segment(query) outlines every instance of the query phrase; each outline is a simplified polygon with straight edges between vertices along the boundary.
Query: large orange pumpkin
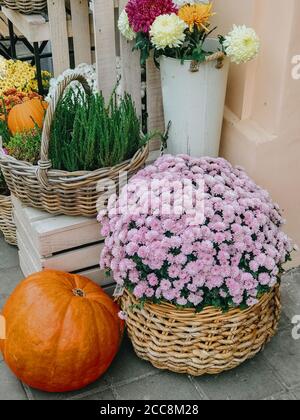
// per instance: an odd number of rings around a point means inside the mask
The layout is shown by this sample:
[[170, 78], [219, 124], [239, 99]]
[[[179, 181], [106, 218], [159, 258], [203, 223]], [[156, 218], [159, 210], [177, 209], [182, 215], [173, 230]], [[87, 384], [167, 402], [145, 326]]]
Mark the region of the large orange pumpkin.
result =
[[11, 110], [8, 115], [8, 127], [13, 135], [24, 131], [28, 131], [36, 126], [42, 129], [45, 112], [48, 104], [36, 98], [25, 101], [25, 102], [14, 106]]
[[99, 378], [109, 367], [119, 348], [125, 324], [118, 317], [119, 308], [112, 300], [99, 286], [84, 277], [50, 270], [32, 275], [24, 280], [15, 290], [6, 303], [2, 313], [6, 320], [6, 340], [0, 340], [0, 347], [5, 361], [18, 378], [31, 387], [50, 392], [62, 392], [80, 389]]

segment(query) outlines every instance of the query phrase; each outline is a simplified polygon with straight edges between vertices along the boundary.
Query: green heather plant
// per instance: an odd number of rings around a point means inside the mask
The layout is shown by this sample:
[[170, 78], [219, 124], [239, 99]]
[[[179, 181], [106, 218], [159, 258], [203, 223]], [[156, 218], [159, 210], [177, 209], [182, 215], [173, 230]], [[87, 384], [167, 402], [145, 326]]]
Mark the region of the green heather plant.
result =
[[5, 120], [0, 119], [0, 137], [2, 137], [2, 143], [5, 148], [5, 144], [6, 145], [10, 138], [10, 133]]
[[150, 139], [141, 133], [141, 124], [130, 95], [126, 94], [119, 99], [114, 91], [107, 106], [102, 94], [85, 95], [81, 90], [69, 90], [64, 96], [57, 107], [51, 129], [50, 146], [50, 158], [54, 168], [72, 172], [79, 170], [93, 171], [99, 168], [113, 166], [129, 159]]
[[7, 152], [12, 156], [19, 160], [28, 162], [36, 165], [40, 157], [41, 137], [41, 130], [36, 126], [35, 128], [25, 132], [18, 133], [11, 137], [6, 146]]

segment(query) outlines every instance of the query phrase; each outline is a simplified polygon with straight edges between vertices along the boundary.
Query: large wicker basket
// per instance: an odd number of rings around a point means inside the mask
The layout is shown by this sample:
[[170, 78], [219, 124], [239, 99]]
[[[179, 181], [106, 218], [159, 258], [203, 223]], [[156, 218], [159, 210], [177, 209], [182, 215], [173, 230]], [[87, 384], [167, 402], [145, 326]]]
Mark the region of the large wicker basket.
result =
[[270, 293], [264, 295], [256, 306], [243, 311], [239, 310], [232, 310], [226, 313], [211, 307], [207, 308], [200, 313], [196, 313], [191, 309], [180, 310], [169, 304], [154, 304], [146, 303], [142, 310], [137, 307], [138, 302], [130, 292], [126, 291], [120, 300], [121, 307], [127, 314], [127, 329], [136, 353], [141, 358], [150, 362], [157, 368], [195, 376], [200, 376], [206, 374], [217, 374], [236, 367], [245, 361], [255, 356], [276, 333], [281, 311], [279, 286], [275, 286]]
[[13, 213], [11, 197], [9, 196], [0, 195], [0, 231], [3, 233], [5, 241], [11, 245], [17, 246], [16, 229], [15, 224], [13, 220]]
[[35, 13], [39, 13], [43, 11], [47, 8], [47, 0], [1, 0], [0, 4], [8, 8], [27, 14]]
[[103, 183], [99, 189], [99, 184], [108, 180], [113, 181], [117, 190], [119, 186], [120, 174], [126, 172], [129, 177], [138, 171], [145, 163], [149, 154], [149, 145], [143, 147], [129, 160], [113, 167], [99, 169], [92, 172], [83, 171], [71, 172], [51, 169], [52, 165], [48, 157], [50, 130], [53, 117], [59, 100], [70, 83], [75, 80], [81, 83], [86, 92], [90, 92], [89, 86], [85, 78], [78, 74], [72, 74], [64, 79], [59, 85], [52, 101], [49, 105], [44, 122], [41, 147], [41, 159], [37, 166], [25, 162], [19, 161], [0, 150], [0, 165], [7, 184], [11, 192], [25, 204], [36, 208], [45, 210], [52, 214], [63, 214], [73, 216], [81, 216], [94, 217], [97, 213], [97, 201], [102, 196], [107, 195], [107, 191], [103, 191]]

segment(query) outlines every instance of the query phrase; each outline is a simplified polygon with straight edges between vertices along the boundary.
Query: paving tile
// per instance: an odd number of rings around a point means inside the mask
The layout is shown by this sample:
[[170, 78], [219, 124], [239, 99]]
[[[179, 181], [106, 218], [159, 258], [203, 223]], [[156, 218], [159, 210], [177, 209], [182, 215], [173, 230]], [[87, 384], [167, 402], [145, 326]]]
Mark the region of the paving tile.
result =
[[25, 392], [22, 385], [5, 364], [6, 363], [2, 362], [0, 364], [0, 400], [27, 400]]
[[287, 316], [291, 320], [296, 315], [300, 315], [300, 268], [289, 271], [283, 276], [282, 283], [282, 302], [284, 310]]
[[109, 389], [108, 389], [101, 392], [94, 394], [89, 395], [82, 398], [75, 398], [73, 399], [80, 400], [95, 400], [99, 401], [104, 400], [112, 401], [115, 400], [113, 392]]
[[118, 399], [125, 400], [130, 400], [134, 399], [141, 400], [182, 400], [187, 401], [200, 400], [201, 398], [193, 385], [187, 376], [168, 372], [162, 372], [153, 376], [149, 376], [136, 382], [133, 382], [116, 388], [116, 392], [118, 395]]
[[[139, 367], [139, 359], [133, 355], [133, 350], [131, 349], [131, 357], [135, 362], [137, 359], [137, 365], [131, 361], [128, 353], [128, 348], [130, 344], [126, 338], [119, 353], [119, 354], [112, 364], [108, 372], [97, 381], [85, 388], [77, 391], [65, 393], [48, 393], [30, 388], [27, 387], [27, 391], [30, 398], [38, 400], [54, 400], [77, 399], [87, 398], [95, 394], [100, 394], [107, 391], [111, 382], [112, 382], [117, 374], [117, 383], [120, 377], [122, 381], [126, 374], [126, 379], [128, 378], [127, 369], [133, 371], [136, 369], [138, 372], [142, 372]], [[129, 361], [129, 366], [127, 366], [127, 361]], [[123, 369], [120, 368], [121, 365]], [[145, 372], [144, 368], [143, 372]]]
[[256, 400], [265, 398], [272, 395], [278, 394], [284, 390], [283, 386], [278, 381], [267, 365], [266, 361], [261, 354], [233, 370], [214, 376], [206, 376], [195, 378], [195, 380], [199, 388], [212, 400]]
[[[15, 267], [19, 265], [18, 251], [17, 248], [9, 245], [4, 242], [3, 238], [1, 238], [0, 241], [0, 269], [7, 268]], [[1, 271], [1, 278], [2, 276], [2, 269]]]
[[19, 267], [11, 267], [13, 268], [1, 269], [0, 278], [0, 293], [5, 295], [8, 297], [13, 291], [16, 287], [24, 278], [24, 276], [22, 272]]
[[290, 392], [283, 392], [285, 393], [278, 394], [264, 399], [264, 400], [279, 401], [284, 401], [295, 400], [295, 399], [294, 395]]
[[80, 398], [84, 397], [90, 394], [98, 391], [99, 393], [103, 390], [107, 389], [109, 385], [107, 381], [106, 374], [99, 379], [95, 382], [80, 390], [76, 391], [69, 392], [63, 393], [49, 393], [27, 387], [27, 391], [30, 399], [39, 400], [62, 400]]
[[144, 376], [157, 373], [157, 369], [152, 366], [149, 362], [144, 361], [137, 357], [134, 351], [131, 343], [129, 339], [126, 334], [125, 334], [121, 348], [115, 360], [112, 365], [108, 371], [108, 379], [114, 384], [118, 384], [121, 382], [134, 380], [135, 379]]
[[279, 320], [278, 330], [280, 331], [285, 329], [292, 328], [292, 324], [290, 319], [289, 318], [286, 314], [283, 307], [283, 309], [281, 315], [280, 322]]
[[264, 356], [273, 368], [280, 376], [285, 385], [289, 387], [294, 387], [300, 384], [300, 340], [294, 340], [292, 337], [292, 330], [288, 330], [280, 331], [266, 347], [264, 351]]
[[0, 311], [1, 311], [5, 303], [9, 296], [9, 294], [1, 293], [0, 294]]
[[300, 400], [300, 387], [298, 387], [296, 388], [291, 391], [296, 400]]

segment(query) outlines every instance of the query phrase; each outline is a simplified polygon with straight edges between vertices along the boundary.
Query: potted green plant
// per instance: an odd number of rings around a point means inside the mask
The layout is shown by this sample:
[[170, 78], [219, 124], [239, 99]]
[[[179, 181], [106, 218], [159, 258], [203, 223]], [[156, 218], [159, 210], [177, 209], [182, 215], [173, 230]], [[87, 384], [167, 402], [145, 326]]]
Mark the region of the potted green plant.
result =
[[[107, 193], [98, 186], [104, 181], [108, 179], [118, 188], [121, 173], [126, 172], [129, 177], [138, 171], [145, 163], [149, 154], [148, 143], [149, 136], [143, 134], [141, 130], [141, 124], [130, 96], [126, 94], [119, 99], [114, 91], [108, 104], [104, 100], [102, 93], [92, 93], [89, 85], [84, 75], [73, 73], [63, 78], [56, 88], [56, 93], [51, 100], [47, 110], [42, 130], [39, 158], [37, 162], [24, 162], [15, 157], [2, 152], [0, 159], [0, 164], [11, 191], [26, 204], [49, 212], [53, 214], [79, 215], [93, 217], [97, 214], [97, 201]], [[76, 80], [82, 85], [83, 89], [70, 89], [69, 85]]]

